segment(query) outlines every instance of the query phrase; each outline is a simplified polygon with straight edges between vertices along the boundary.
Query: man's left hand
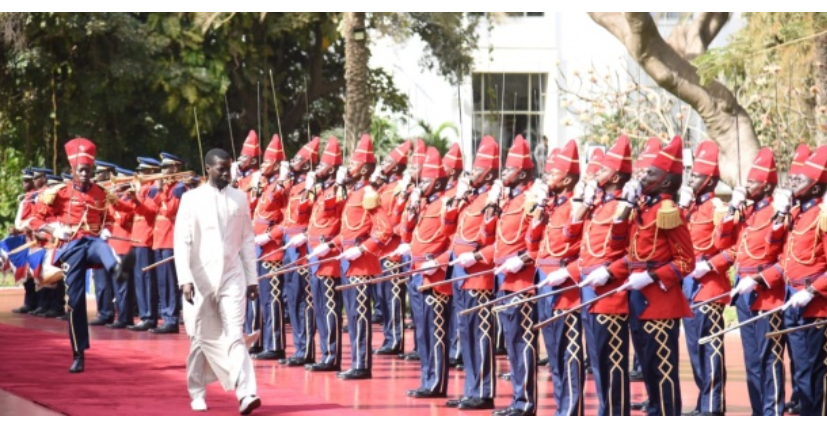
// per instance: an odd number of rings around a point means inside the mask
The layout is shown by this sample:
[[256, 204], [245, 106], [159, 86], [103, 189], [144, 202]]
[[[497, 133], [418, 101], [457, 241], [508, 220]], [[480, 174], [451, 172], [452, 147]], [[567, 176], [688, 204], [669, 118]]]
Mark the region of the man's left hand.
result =
[[256, 285], [251, 285], [247, 286], [247, 295], [248, 299], [252, 300], [256, 300], [257, 299], [259, 295], [258, 286]]
[[640, 290], [654, 282], [654, 281], [649, 272], [640, 272], [636, 273], [632, 273], [629, 277], [627, 284], [626, 284], [629, 290]]

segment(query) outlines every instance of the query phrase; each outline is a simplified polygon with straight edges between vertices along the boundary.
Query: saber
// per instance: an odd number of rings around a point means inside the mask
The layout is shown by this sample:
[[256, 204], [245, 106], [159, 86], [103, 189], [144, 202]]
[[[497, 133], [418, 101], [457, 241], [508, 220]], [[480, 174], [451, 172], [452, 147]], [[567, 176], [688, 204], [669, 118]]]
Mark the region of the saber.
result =
[[174, 256], [173, 256], [166, 258], [159, 261], [143, 268], [142, 267], [142, 272], [145, 272], [160, 266], [167, 263], [171, 262], [174, 260]]
[[136, 239], [127, 238], [115, 236], [110, 236], [107, 240], [121, 241], [133, 243], [141, 243], [141, 241]]
[[389, 268], [384, 270], [386, 272], [398, 269], [399, 268], [403, 267], [406, 265], [411, 263], [411, 260], [408, 260], [393, 266]]
[[817, 328], [827, 325], [827, 320], [819, 320], [811, 323], [796, 327], [784, 329], [772, 332], [765, 333], [765, 338], [769, 339], [804, 330], [808, 329]]
[[753, 317], [721, 331], [709, 335], [700, 339], [698, 344], [702, 345], [706, 344], [723, 335], [755, 322], [761, 320], [774, 314], [783, 311], [787, 308], [786, 304], [775, 308], [766, 312]]
[[[494, 307], [491, 311], [497, 312], [519, 305], [529, 302], [531, 302], [559, 294], [570, 291], [574, 289], [580, 289], [579, 285], [575, 284], [570, 286], [538, 295], [532, 296], [532, 297], [510, 303]], [[535, 287], [538, 288], [543, 285], [540, 285]]]
[[284, 251], [288, 248], [287, 247], [286, 245], [282, 247], [269, 253], [268, 253], [257, 259], [257, 262], [261, 262], [262, 261], [266, 258], [276, 254], [280, 252]]
[[532, 284], [532, 286], [524, 289], [513, 292], [479, 305], [458, 312], [458, 316], [464, 316], [485, 308], [490, 307], [501, 301], [508, 300], [506, 299], [512, 298], [524, 293], [529, 292], [535, 289], [540, 287]]
[[624, 284], [592, 299], [576, 306], [541, 322], [533, 326], [532, 330], [537, 330], [542, 328], [561, 318], [566, 316], [571, 313], [576, 312], [593, 304], [601, 300], [628, 289], [628, 285]]
[[717, 301], [728, 297], [733, 295], [732, 292], [726, 292], [724, 293], [716, 296], [695, 304], [691, 305], [689, 309], [694, 310], [703, 306]]
[[[322, 264], [329, 262], [340, 260], [343, 258], [341, 255], [321, 260], [314, 262], [302, 264], [301, 265], [289, 266], [270, 273], [264, 275], [258, 278], [260, 280], [277, 276], [294, 271]], [[308, 259], [312, 257], [311, 255], [300, 257], [297, 261], [303, 259]]]
[[229, 134], [231, 141], [232, 150], [233, 154], [233, 161], [237, 161], [236, 151], [233, 134], [232, 129], [230, 113], [226, 91], [224, 95], [225, 104], [225, 108], [227, 116], [227, 119]]
[[279, 111], [278, 104], [274, 82], [272, 69], [269, 69], [269, 73], [270, 77], [272, 94], [273, 94], [275, 110], [276, 114], [279, 137], [283, 143], [282, 131], [281, 127]]
[[[434, 269], [434, 267], [427, 267], [429, 268], [424, 268], [407, 272], [405, 272], [395, 275], [390, 275], [379, 278], [369, 280], [352, 284], [345, 285], [341, 285], [334, 288], [337, 291], [341, 291], [347, 289], [355, 288], [367, 285], [371, 285], [394, 279], [401, 278], [409, 276], [413, 274], [420, 273], [426, 270]], [[408, 263], [406, 261], [403, 265]]]
[[199, 155], [201, 160], [202, 168], [202, 175], [206, 175], [204, 160], [204, 156], [202, 148], [202, 144], [200, 135], [200, 131], [197, 113], [197, 108], [193, 107], [194, 118], [196, 127], [196, 131], [199, 149]]
[[479, 272], [462, 276], [439, 282], [428, 285], [424, 285], [417, 288], [418, 292], [424, 292], [424, 291], [435, 287], [452, 284], [454, 282], [474, 277], [495, 273], [496, 269], [491, 269]]

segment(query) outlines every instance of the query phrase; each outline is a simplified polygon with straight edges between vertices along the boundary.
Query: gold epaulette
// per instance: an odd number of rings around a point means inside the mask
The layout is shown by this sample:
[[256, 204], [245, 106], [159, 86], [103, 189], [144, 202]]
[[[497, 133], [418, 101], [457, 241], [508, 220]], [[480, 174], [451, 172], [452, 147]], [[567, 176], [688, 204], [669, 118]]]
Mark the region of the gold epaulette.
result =
[[369, 184], [364, 188], [365, 192], [363, 198], [363, 208], [366, 210], [372, 210], [380, 206], [380, 199], [378, 194]]
[[827, 232], [827, 204], [822, 203], [821, 205], [820, 203], [820, 208], [821, 208], [819, 216], [819, 229], [823, 232]]
[[[613, 218], [613, 220], [617, 220], [629, 206], [627, 202], [623, 201], [618, 201], [617, 204]], [[629, 217], [632, 217], [631, 213]]]
[[728, 212], [728, 208], [727, 204], [720, 199], [716, 197], [711, 200], [714, 206], [713, 223], [716, 226], [721, 223]]
[[49, 188], [45, 190], [40, 197], [40, 201], [44, 204], [48, 205], [52, 205], [56, 197], [58, 192], [67, 185], [64, 183], [60, 183]]
[[663, 200], [657, 213], [656, 222], [658, 229], [672, 229], [681, 225], [682, 221], [680, 211], [672, 200]]
[[538, 204], [537, 198], [529, 191], [525, 196], [525, 202], [524, 200], [523, 210], [525, 215], [531, 215], [533, 210], [534, 210], [534, 206]]

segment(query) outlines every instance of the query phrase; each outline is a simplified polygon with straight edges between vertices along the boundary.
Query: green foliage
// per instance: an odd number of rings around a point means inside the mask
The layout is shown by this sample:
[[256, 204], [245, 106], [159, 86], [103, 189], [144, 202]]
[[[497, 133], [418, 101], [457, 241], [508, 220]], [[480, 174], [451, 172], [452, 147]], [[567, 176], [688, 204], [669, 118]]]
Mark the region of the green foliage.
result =
[[443, 133], [449, 130], [453, 132], [457, 136], [459, 136], [459, 132], [457, 126], [452, 122], [443, 122], [438, 127], [434, 128], [426, 122], [418, 119], [417, 124], [422, 133], [421, 137], [427, 145], [436, 147], [443, 156], [447, 153], [449, 147], [450, 147], [448, 138], [445, 137]]
[[21, 171], [30, 165], [24, 161], [23, 156], [20, 152], [12, 148], [7, 147], [0, 151], [2, 163], [0, 167], [0, 222], [13, 222], [17, 213], [19, 203], [18, 198], [21, 194]]

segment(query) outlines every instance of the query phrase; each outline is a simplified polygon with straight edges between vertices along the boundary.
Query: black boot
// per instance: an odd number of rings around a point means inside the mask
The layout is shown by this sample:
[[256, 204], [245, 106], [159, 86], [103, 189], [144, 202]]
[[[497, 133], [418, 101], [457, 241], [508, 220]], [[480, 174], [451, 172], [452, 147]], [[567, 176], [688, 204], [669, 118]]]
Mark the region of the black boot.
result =
[[74, 353], [74, 360], [69, 370], [70, 373], [80, 373], [84, 371], [84, 351], [79, 351], [81, 352]]

